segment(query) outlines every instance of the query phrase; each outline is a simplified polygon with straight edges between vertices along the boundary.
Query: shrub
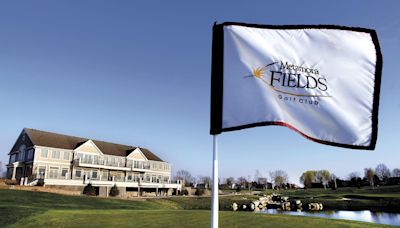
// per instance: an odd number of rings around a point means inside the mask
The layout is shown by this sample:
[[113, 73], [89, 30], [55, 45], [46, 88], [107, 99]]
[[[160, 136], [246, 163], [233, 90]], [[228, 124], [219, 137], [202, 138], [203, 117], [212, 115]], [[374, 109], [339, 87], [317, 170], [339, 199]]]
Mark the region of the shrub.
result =
[[96, 196], [96, 188], [94, 187], [89, 183], [87, 186], [86, 185], [83, 191], [83, 194], [91, 196]]
[[11, 185], [16, 185], [17, 183], [17, 181], [15, 180], [6, 179], [4, 182], [6, 183], [4, 184]]
[[37, 186], [44, 186], [44, 179], [38, 179], [38, 181], [36, 185]]
[[183, 195], [187, 196], [189, 193], [187, 189], [185, 189], [181, 191], [181, 195]]
[[204, 195], [205, 191], [204, 189], [198, 189], [195, 191], [195, 195], [200, 196]]
[[111, 187], [109, 195], [114, 197], [119, 195], [119, 190], [115, 184], [113, 187]]

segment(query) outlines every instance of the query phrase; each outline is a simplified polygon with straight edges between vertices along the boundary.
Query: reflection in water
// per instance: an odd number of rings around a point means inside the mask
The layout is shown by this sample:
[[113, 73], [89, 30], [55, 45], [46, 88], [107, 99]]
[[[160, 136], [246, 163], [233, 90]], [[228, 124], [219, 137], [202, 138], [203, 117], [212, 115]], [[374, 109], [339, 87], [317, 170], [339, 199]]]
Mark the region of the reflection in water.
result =
[[361, 221], [382, 224], [395, 225], [400, 226], [400, 214], [398, 213], [372, 212], [368, 210], [360, 211], [320, 211], [316, 212], [306, 211], [283, 211], [272, 209], [268, 209], [260, 212], [260, 213], [275, 214], [285, 214], [305, 216], [318, 217], [337, 219], [341, 219]]

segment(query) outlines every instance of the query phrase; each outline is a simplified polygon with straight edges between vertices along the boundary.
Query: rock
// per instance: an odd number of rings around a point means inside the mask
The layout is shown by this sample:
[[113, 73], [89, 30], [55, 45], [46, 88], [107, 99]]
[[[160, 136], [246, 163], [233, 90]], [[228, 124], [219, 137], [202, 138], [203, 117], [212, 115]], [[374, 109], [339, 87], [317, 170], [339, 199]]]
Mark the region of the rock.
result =
[[233, 203], [232, 206], [233, 211], [237, 211], [238, 209], [238, 204], [237, 203]]
[[323, 205], [320, 203], [312, 203], [308, 204], [308, 209], [312, 211], [318, 211], [323, 209]]
[[250, 211], [254, 211], [256, 207], [254, 203], [252, 201], [249, 205], [249, 209]]

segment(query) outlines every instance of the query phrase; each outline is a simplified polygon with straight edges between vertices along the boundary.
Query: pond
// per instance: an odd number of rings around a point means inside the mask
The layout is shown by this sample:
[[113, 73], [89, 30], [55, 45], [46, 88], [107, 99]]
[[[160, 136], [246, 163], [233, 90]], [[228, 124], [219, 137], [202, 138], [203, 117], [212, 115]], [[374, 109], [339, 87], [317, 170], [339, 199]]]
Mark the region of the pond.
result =
[[346, 211], [342, 210], [336, 211], [314, 211], [316, 212], [310, 211], [282, 211], [274, 209], [268, 209], [259, 212], [261, 213], [272, 214], [285, 214], [303, 216], [318, 217], [334, 219], [340, 219], [360, 221], [369, 222], [373, 223], [400, 226], [400, 213], [372, 212], [368, 210], [358, 211]]

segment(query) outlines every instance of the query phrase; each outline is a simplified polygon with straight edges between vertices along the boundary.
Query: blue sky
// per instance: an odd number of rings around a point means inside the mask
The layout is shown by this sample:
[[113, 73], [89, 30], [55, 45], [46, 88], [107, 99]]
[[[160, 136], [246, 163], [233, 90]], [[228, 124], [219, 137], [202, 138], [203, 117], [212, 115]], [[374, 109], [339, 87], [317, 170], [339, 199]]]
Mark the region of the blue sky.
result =
[[8, 153], [21, 130], [26, 127], [138, 146], [147, 147], [172, 164], [174, 170], [187, 169], [195, 176], [211, 175], [212, 161], [212, 138], [209, 133], [210, 68], [211, 58], [211, 30], [214, 22], [232, 21], [265, 24], [334, 24], [377, 29], [384, 60], [382, 84], [378, 142], [375, 151], [350, 150], [317, 144], [286, 128], [272, 126], [225, 133], [219, 137], [220, 151], [220, 177], [253, 176], [257, 168], [264, 176], [271, 170], [282, 169], [288, 172], [291, 181], [297, 183], [302, 172], [309, 169], [327, 169], [342, 177], [353, 171], [361, 172], [366, 167], [373, 167], [382, 162], [392, 169], [400, 167], [399, 151], [400, 113], [400, 79], [398, 75], [400, 43], [400, 19], [398, 15], [399, 1], [249, 1], [238, 3], [230, 1], [122, 1], [0, 1], [0, 161], [8, 162]]

